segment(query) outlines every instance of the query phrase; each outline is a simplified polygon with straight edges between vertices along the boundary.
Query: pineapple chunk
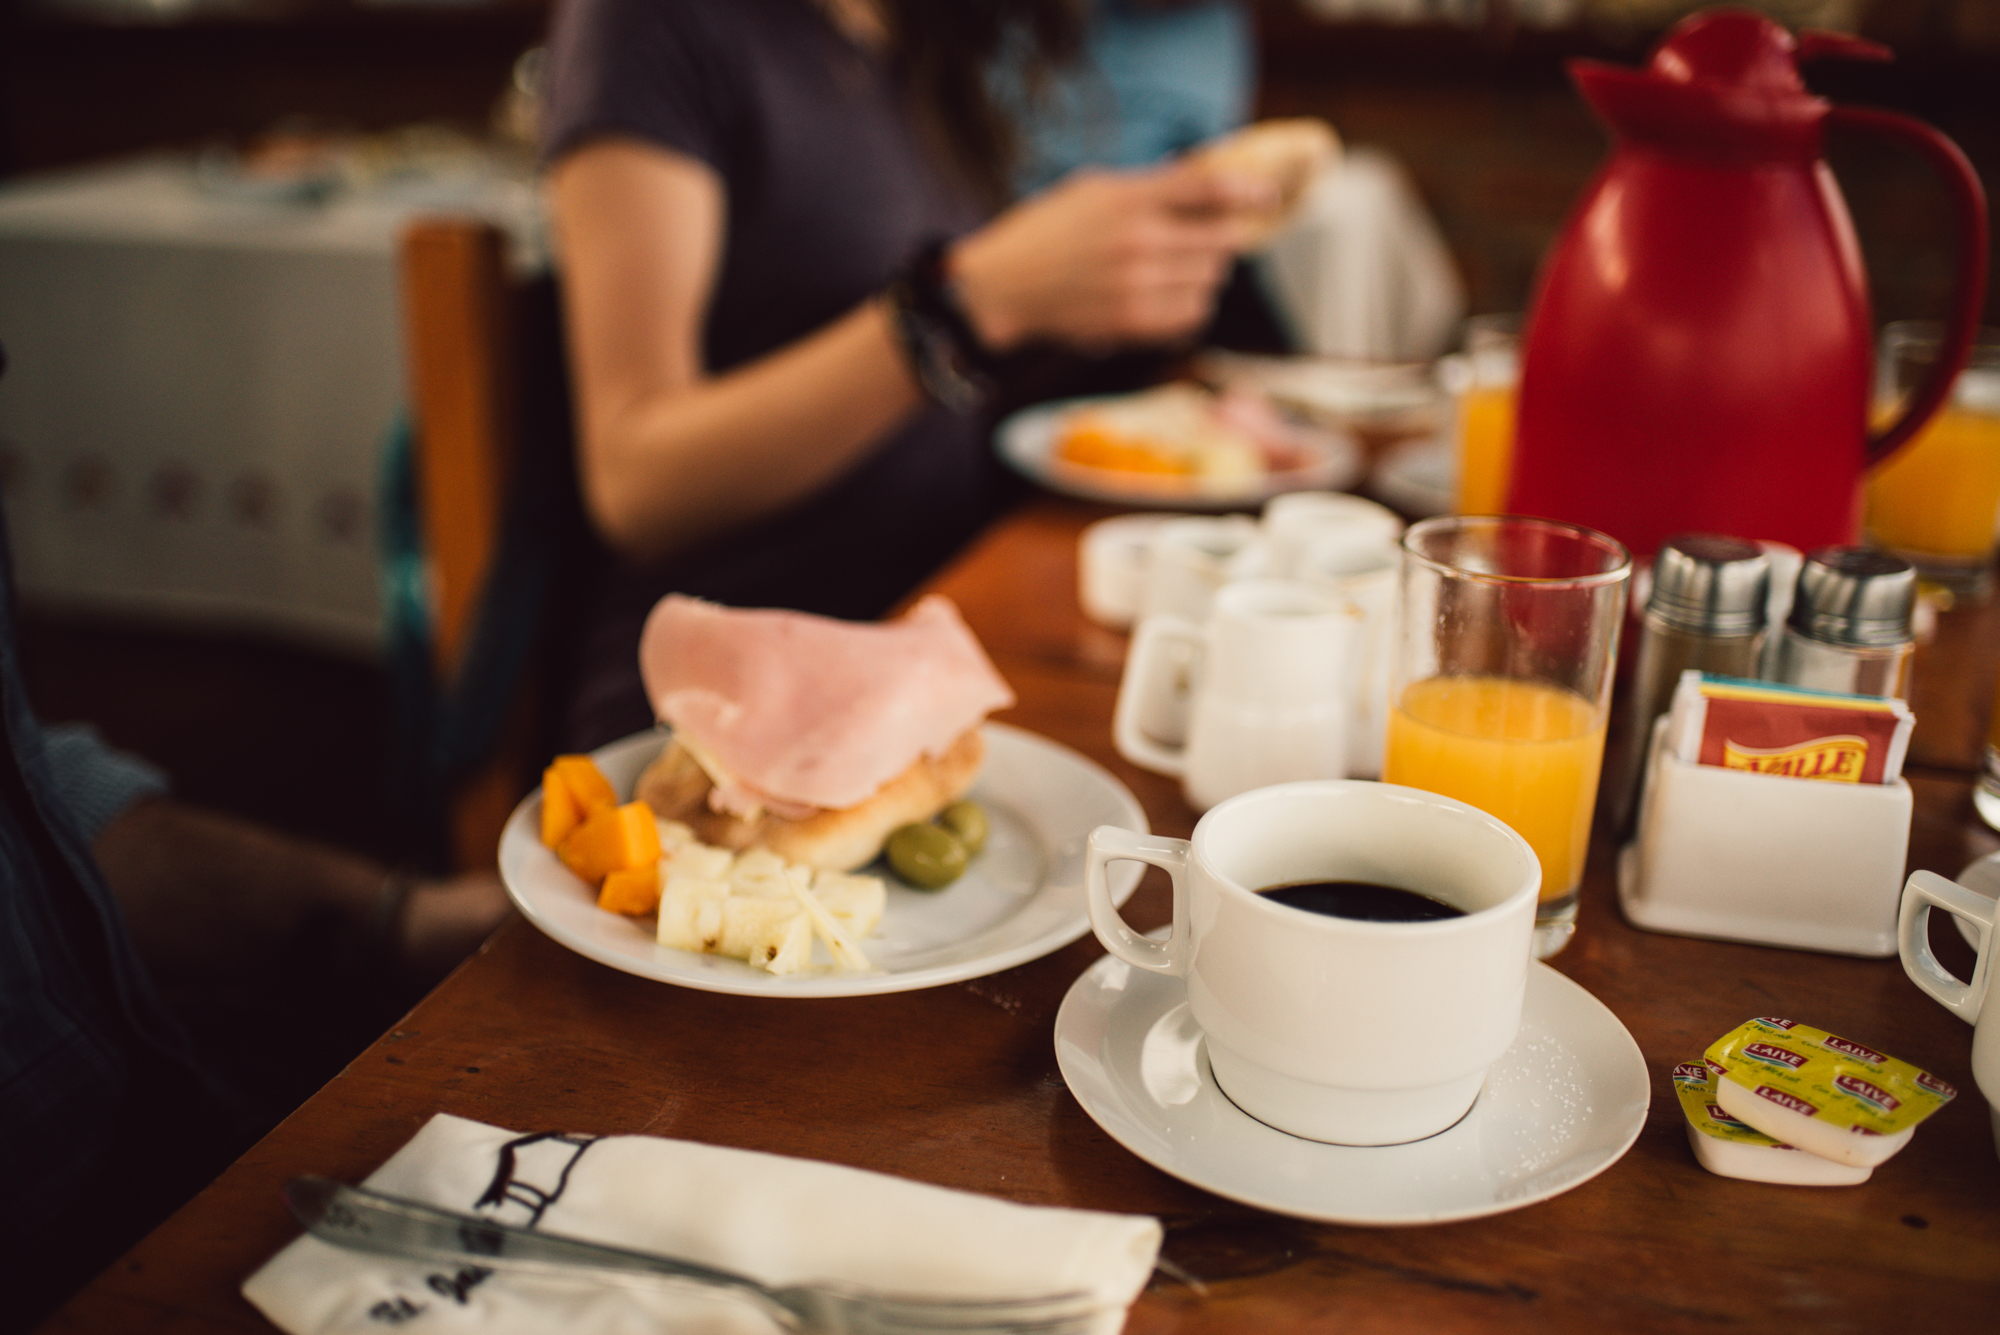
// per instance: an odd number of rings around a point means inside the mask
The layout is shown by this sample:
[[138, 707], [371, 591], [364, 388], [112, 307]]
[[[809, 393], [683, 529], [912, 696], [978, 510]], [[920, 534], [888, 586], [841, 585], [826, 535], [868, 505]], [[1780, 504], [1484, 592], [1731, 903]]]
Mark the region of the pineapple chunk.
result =
[[693, 842], [666, 851], [663, 856], [663, 875], [681, 874], [705, 881], [716, 881], [727, 885], [729, 873], [734, 856], [729, 850]]
[[815, 932], [826, 945], [836, 967], [844, 971], [857, 972], [874, 972], [874, 966], [844, 927], [811, 890], [806, 875], [789, 876], [792, 892], [811, 919]]
[[721, 942], [723, 905], [729, 896], [729, 887], [725, 881], [704, 878], [671, 870], [665, 874], [658, 913], [657, 940], [663, 946], [700, 952], [713, 952]]
[[716, 952], [775, 972], [795, 972], [811, 962], [812, 926], [809, 918], [795, 901], [732, 895], [722, 901], [722, 934]]
[[[688, 826], [677, 821], [654, 820], [660, 851], [656, 940], [666, 947], [737, 958], [777, 975], [814, 968], [815, 941], [823, 941], [836, 969], [871, 972], [874, 967], [855, 941], [880, 925], [887, 892], [880, 878], [813, 869], [759, 847], [738, 853], [700, 843]], [[619, 875], [620, 883], [606, 904], [636, 904], [639, 877]]]
[[753, 848], [738, 854], [730, 868], [728, 878], [733, 894], [758, 898], [791, 900], [788, 876], [790, 868], [781, 856], [762, 848]]
[[853, 938], [861, 938], [871, 934], [880, 923], [886, 906], [886, 887], [881, 878], [822, 869], [815, 874], [811, 886], [812, 891]]
[[663, 852], [669, 853], [697, 842], [693, 829], [683, 822], [655, 817], [656, 832]]

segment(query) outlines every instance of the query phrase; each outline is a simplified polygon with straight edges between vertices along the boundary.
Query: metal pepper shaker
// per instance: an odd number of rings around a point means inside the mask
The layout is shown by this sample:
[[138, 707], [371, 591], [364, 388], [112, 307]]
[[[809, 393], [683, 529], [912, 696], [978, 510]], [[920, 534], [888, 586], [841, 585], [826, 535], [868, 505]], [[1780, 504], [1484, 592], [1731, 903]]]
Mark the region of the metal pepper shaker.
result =
[[1638, 653], [1614, 808], [1622, 828], [1630, 822], [1656, 718], [1667, 711], [1682, 673], [1690, 669], [1722, 675], [1756, 677], [1766, 637], [1770, 562], [1766, 550], [1757, 543], [1717, 534], [1684, 534], [1668, 540], [1653, 559], [1650, 592], [1641, 616]]
[[1798, 576], [1794, 600], [1776, 657], [1776, 679], [1790, 684], [1818, 690], [1887, 697], [1906, 697], [1914, 643], [1913, 618], [1917, 588], [1916, 574], [1910, 562], [1888, 553], [1860, 547], [1826, 547], [1808, 553]]

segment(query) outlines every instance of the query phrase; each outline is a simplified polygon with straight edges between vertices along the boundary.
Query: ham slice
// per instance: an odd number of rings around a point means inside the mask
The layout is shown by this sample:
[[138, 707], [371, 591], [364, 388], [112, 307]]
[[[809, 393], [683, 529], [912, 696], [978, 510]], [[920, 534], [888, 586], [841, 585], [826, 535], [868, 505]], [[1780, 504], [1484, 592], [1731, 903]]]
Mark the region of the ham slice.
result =
[[656, 714], [718, 782], [710, 801], [717, 809], [747, 816], [764, 807], [786, 816], [805, 808], [844, 809], [860, 804], [922, 756], [940, 756], [990, 712], [1014, 704], [1014, 697], [949, 599], [927, 595], [896, 621], [856, 624], [792, 611], [733, 609], [681, 595], [669, 595], [654, 606], [643, 631], [639, 649], [642, 678]]

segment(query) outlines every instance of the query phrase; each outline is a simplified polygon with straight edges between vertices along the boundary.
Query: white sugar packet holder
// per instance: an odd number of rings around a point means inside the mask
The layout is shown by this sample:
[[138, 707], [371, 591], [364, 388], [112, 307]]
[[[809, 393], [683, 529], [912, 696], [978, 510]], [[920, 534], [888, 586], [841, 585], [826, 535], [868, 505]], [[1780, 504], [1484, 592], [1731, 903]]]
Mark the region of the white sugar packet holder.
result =
[[[364, 1183], [374, 1190], [535, 1229], [700, 1261], [774, 1284], [827, 1281], [929, 1296], [1008, 1297], [1085, 1290], [1102, 1303], [1096, 1331], [1114, 1335], [1154, 1267], [1163, 1231], [1150, 1217], [1021, 1205], [838, 1165], [648, 1136], [527, 1135], [440, 1113]], [[294, 1335], [384, 1331], [604, 1335], [673, 1330], [678, 1335], [734, 1335], [770, 1331], [769, 1319], [739, 1298], [678, 1285], [400, 1261], [355, 1253], [303, 1235], [246, 1280], [242, 1291], [272, 1322]]]

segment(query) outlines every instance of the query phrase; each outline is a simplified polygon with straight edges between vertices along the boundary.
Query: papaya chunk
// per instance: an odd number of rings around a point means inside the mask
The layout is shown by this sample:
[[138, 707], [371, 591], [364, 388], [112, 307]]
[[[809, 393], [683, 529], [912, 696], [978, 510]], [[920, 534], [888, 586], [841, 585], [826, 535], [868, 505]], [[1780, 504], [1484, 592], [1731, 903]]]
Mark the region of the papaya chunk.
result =
[[645, 915], [657, 910], [661, 896], [660, 862], [656, 859], [644, 865], [610, 872], [606, 876], [597, 901], [599, 909], [627, 915]]
[[588, 755], [571, 754], [557, 757], [543, 773], [540, 838], [545, 847], [556, 848], [593, 811], [618, 805], [611, 785]]
[[595, 886], [612, 872], [641, 867], [660, 859], [662, 852], [654, 816], [647, 803], [636, 801], [624, 805], [600, 807], [587, 813], [581, 823], [556, 846], [557, 857], [579, 877]]
[[556, 757], [550, 768], [560, 773], [569, 789], [586, 815], [600, 808], [618, 806], [616, 794], [611, 784], [588, 755], [568, 754]]
[[582, 821], [583, 814], [581, 806], [559, 770], [552, 766], [543, 771], [539, 837], [545, 847], [554, 848]]

